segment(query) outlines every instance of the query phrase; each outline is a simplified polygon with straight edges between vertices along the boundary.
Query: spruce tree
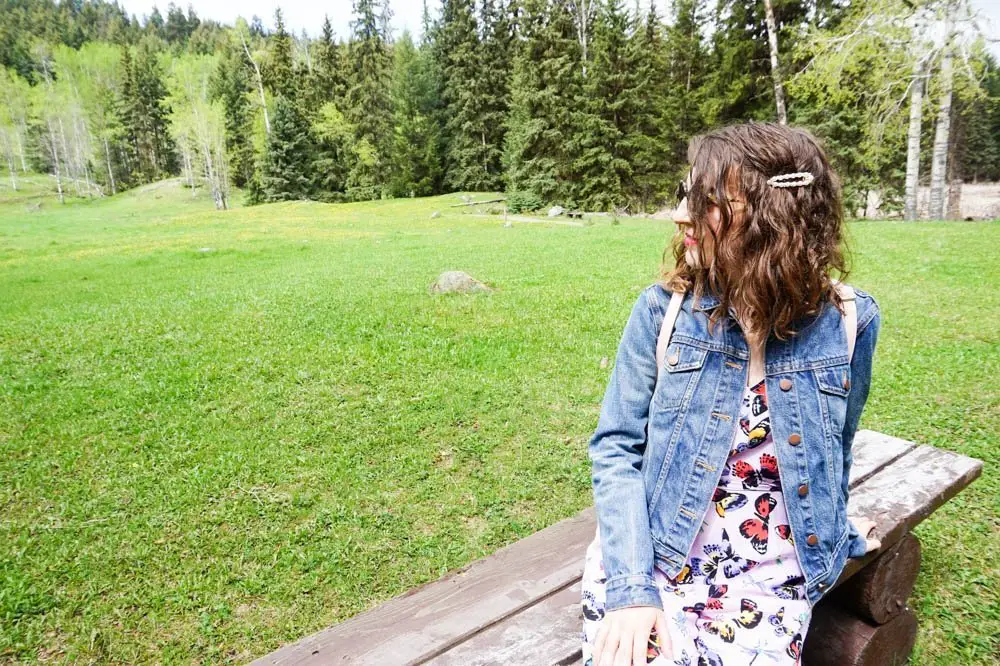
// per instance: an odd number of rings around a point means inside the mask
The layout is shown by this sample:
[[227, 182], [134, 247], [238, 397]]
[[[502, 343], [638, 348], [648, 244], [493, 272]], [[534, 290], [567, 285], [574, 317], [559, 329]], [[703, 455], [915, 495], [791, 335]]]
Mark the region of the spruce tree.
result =
[[581, 52], [572, 15], [567, 0], [553, 0], [550, 6], [545, 0], [524, 0], [519, 25], [523, 37], [515, 58], [511, 88], [511, 108], [508, 118], [504, 155], [505, 175], [509, 190], [530, 192], [545, 201], [574, 205], [573, 193], [576, 176], [574, 169], [578, 146], [573, 140], [580, 122], [578, 115], [581, 90]]
[[296, 105], [280, 94], [276, 99], [271, 132], [267, 139], [266, 150], [261, 171], [261, 183], [264, 200], [269, 202], [307, 198], [311, 188], [311, 165], [313, 157], [308, 125]]
[[379, 198], [387, 191], [392, 132], [391, 101], [389, 93], [389, 79], [391, 72], [387, 42], [379, 24], [380, 8], [378, 0], [355, 0], [354, 7], [355, 18], [352, 22], [353, 36], [349, 49], [350, 75], [346, 114], [355, 130], [354, 161], [348, 180], [348, 195], [355, 200]]
[[482, 36], [478, 57], [479, 77], [482, 83], [479, 101], [479, 116], [483, 134], [482, 141], [482, 161], [484, 173], [483, 189], [496, 190], [503, 188], [503, 168], [502, 161], [506, 119], [510, 104], [510, 83], [512, 72], [512, 59], [514, 42], [513, 27], [510, 14], [512, 3], [505, 4], [503, 0], [483, 0], [480, 19]]
[[576, 188], [576, 197], [579, 204], [591, 209], [608, 210], [623, 205], [632, 182], [632, 158], [629, 141], [641, 103], [637, 96], [635, 53], [628, 45], [629, 20], [620, 0], [605, 0], [598, 7], [593, 24], [593, 39], [587, 75], [583, 85], [583, 95], [580, 100], [579, 129], [573, 140], [579, 144], [579, 155], [573, 167], [579, 176]]
[[442, 55], [443, 93], [447, 109], [445, 131], [447, 137], [446, 160], [446, 182], [451, 189], [476, 191], [487, 188], [488, 175], [485, 168], [484, 142], [484, 128], [482, 122], [482, 78], [478, 58], [479, 40], [475, 18], [473, 0], [444, 0], [442, 8], [442, 20], [439, 33], [439, 51]]
[[427, 66], [430, 54], [416, 48], [408, 31], [404, 32], [394, 46], [393, 106], [394, 110], [394, 139], [392, 149], [392, 177], [391, 188], [394, 196], [427, 196], [435, 193], [435, 186], [440, 177], [440, 133], [433, 118], [434, 102], [433, 98], [434, 90]]
[[668, 153], [666, 162], [669, 166], [670, 180], [680, 180], [686, 171], [688, 139], [692, 136], [704, 130], [708, 123], [705, 116], [715, 114], [715, 100], [711, 97], [708, 86], [710, 73], [708, 48], [702, 36], [702, 30], [707, 18], [706, 0], [674, 0], [672, 20], [666, 29], [663, 47], [663, 72], [660, 76], [666, 87], [662, 102], [663, 116], [663, 144]]
[[117, 109], [127, 144], [134, 155], [134, 162], [130, 171], [138, 182], [150, 182], [177, 172], [177, 159], [174, 142], [169, 130], [169, 116], [171, 109], [166, 103], [167, 92], [156, 56], [145, 43], [139, 48], [136, 58], [132, 58], [128, 48], [123, 49], [123, 78], [119, 103]]
[[315, 62], [309, 84], [309, 93], [312, 106], [317, 109], [326, 102], [334, 102], [343, 112], [345, 104], [346, 83], [341, 45], [336, 41], [329, 17], [325, 16], [321, 35], [316, 46]]
[[671, 124], [667, 111], [673, 91], [669, 84], [669, 72], [665, 58], [664, 27], [657, 14], [655, 4], [651, 3], [645, 22], [629, 40], [628, 48], [632, 53], [630, 60], [635, 68], [635, 90], [638, 101], [633, 125], [627, 142], [632, 168], [632, 179], [625, 191], [634, 211], [650, 211], [665, 203], [673, 192], [672, 183], [681, 176], [686, 160], [676, 160], [668, 140]]
[[276, 94], [284, 95], [288, 100], [294, 100], [299, 91], [296, 79], [296, 74], [292, 54], [292, 43], [291, 38], [285, 28], [281, 11], [279, 7], [275, 12], [275, 30], [269, 39], [269, 51], [267, 63], [263, 73], [266, 85]]

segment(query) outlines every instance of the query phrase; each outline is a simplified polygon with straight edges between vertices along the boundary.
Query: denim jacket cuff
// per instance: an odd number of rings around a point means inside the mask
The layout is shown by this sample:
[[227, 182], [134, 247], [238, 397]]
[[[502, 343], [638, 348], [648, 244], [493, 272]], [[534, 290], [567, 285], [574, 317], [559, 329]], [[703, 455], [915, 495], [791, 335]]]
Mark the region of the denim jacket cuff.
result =
[[865, 537], [861, 535], [855, 526], [852, 521], [848, 520], [849, 531], [848, 538], [848, 558], [858, 558], [864, 556], [867, 551], [867, 541]]
[[605, 611], [615, 610], [620, 608], [636, 606], [652, 606], [662, 609], [663, 605], [658, 587], [652, 577], [644, 574], [627, 574], [608, 579], [605, 585], [606, 596], [605, 603]]

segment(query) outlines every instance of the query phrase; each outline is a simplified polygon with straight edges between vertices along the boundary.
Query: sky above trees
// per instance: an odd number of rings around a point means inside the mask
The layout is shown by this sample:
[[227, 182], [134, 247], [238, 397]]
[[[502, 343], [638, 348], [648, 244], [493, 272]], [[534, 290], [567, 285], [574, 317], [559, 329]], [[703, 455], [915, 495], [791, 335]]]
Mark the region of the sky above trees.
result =
[[[284, 14], [288, 30], [297, 35], [304, 29], [311, 37], [318, 37], [323, 21], [324, 15], [328, 15], [335, 32], [341, 39], [350, 34], [350, 25], [352, 6], [352, 0], [334, 0], [328, 3], [319, 3], [303, 0], [241, 0], [237, 3], [230, 0], [200, 0], [194, 4], [198, 16], [230, 24], [240, 15], [249, 20], [254, 15], [259, 16], [267, 26], [276, 8], [280, 6]], [[395, 36], [399, 36], [407, 28], [415, 40], [420, 38], [423, 0], [389, 0], [393, 14], [392, 25]], [[971, 5], [990, 25], [984, 27], [983, 33], [1000, 36], [1000, 0], [971, 0]], [[155, 4], [163, 14], [169, 2], [146, 0], [119, 0], [129, 13], [134, 13], [138, 18], [149, 14]], [[437, 16], [440, 3], [436, 0], [427, 2], [432, 19]], [[656, 3], [661, 17], [669, 8], [671, 0], [662, 0]], [[991, 45], [992, 52], [1000, 58], [1000, 40]], [[644, 11], [649, 5], [649, 0], [639, 0]], [[187, 3], [181, 0], [175, 3], [186, 11]]]

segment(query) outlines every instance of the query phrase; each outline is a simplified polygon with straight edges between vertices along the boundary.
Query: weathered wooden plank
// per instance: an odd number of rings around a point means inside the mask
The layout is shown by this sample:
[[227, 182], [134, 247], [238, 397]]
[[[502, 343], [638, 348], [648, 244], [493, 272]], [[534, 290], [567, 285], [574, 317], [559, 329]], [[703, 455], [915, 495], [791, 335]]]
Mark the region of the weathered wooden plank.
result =
[[545, 664], [570, 663], [581, 658], [580, 632], [582, 628], [581, 599], [581, 579], [543, 600], [533, 606], [485, 630], [471, 639], [426, 663], [435, 666], [489, 666], [499, 664]]
[[852, 447], [853, 461], [850, 472], [849, 487], [853, 488], [887, 465], [898, 459], [918, 446], [913, 442], [870, 430], [863, 429], [857, 431]]
[[[584, 554], [596, 528], [596, 515], [592, 505], [575, 515], [440, 578], [395, 597], [372, 609], [280, 649], [255, 661], [256, 666], [270, 665], [350, 663], [354, 664], [418, 662], [443, 654], [487, 628], [499, 623], [574, 583], [582, 574]], [[906, 455], [915, 444], [868, 430], [859, 430], [854, 441], [854, 463], [851, 474], [852, 485], [871, 476], [884, 466]]]

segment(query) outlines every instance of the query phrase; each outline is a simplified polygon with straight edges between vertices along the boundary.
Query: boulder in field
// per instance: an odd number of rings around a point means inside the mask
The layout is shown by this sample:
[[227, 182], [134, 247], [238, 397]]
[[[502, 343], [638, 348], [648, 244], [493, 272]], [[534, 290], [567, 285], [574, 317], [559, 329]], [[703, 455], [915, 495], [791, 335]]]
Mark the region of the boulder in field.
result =
[[440, 275], [430, 288], [430, 293], [476, 293], [483, 292], [487, 293], [495, 291], [484, 283], [461, 271], [446, 271]]
[[555, 217], [564, 214], [564, 208], [557, 205], [550, 208], [548, 212], [548, 217]]
[[433, 211], [430, 217], [432, 219], [436, 219], [441, 217], [441, 213], [438, 211]]

